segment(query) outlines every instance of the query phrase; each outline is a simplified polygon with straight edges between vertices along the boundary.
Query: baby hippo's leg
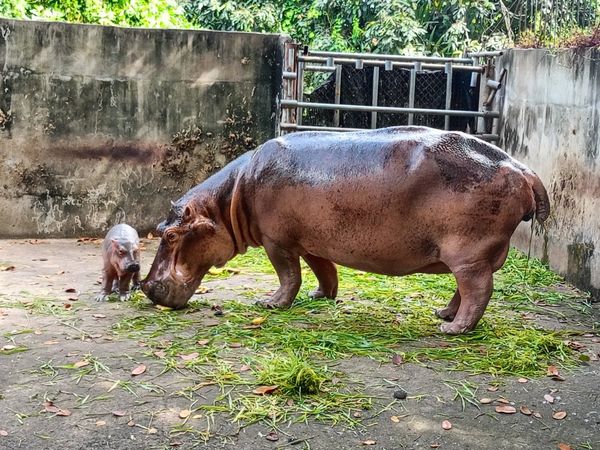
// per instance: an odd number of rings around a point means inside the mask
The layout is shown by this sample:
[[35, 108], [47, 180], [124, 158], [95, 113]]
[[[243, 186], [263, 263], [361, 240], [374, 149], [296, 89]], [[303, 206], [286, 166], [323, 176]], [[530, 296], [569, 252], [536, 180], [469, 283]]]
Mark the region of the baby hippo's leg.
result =
[[129, 286], [132, 279], [133, 275], [132, 273], [126, 273], [121, 277], [119, 279], [119, 297], [120, 301], [124, 301], [129, 300], [130, 296]]
[[102, 290], [95, 298], [96, 301], [106, 301], [111, 293], [113, 289], [114, 283], [117, 283], [117, 278], [116, 273], [112, 270], [105, 268], [104, 267], [103, 272]]

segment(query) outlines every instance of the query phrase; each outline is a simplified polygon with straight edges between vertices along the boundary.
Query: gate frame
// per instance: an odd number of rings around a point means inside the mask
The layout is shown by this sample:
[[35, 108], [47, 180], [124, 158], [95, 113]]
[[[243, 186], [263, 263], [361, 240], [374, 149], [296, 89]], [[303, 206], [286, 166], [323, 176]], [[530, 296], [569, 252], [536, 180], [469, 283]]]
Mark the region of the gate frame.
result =
[[[494, 107], [495, 94], [501, 88], [506, 72], [502, 73], [497, 81], [493, 79], [495, 72], [494, 58], [501, 55], [503, 51], [467, 52], [463, 58], [394, 55], [313, 51], [294, 43], [286, 43], [283, 78], [283, 97], [280, 101], [281, 119], [279, 126], [280, 134], [288, 132], [306, 130], [341, 131], [357, 131], [363, 128], [347, 128], [339, 127], [340, 111], [371, 112], [371, 129], [376, 128], [378, 113], [401, 113], [408, 114], [408, 124], [412, 126], [414, 114], [429, 115], [445, 115], [444, 129], [449, 130], [450, 116], [473, 117], [477, 118], [472, 134], [485, 140], [495, 142], [499, 137], [497, 133], [500, 114]], [[352, 65], [361, 70], [365, 65], [374, 67], [372, 90], [372, 105], [341, 104], [341, 65]], [[408, 107], [378, 107], [379, 75], [381, 68], [388, 71], [398, 68], [410, 68], [409, 97]], [[444, 70], [447, 76], [445, 105], [444, 109], [415, 108], [416, 74], [424, 70]], [[478, 111], [451, 109], [452, 93], [452, 78], [454, 70], [472, 72], [471, 86], [476, 87], [479, 76], [480, 80]], [[325, 103], [305, 102], [304, 97], [304, 75], [306, 71], [335, 72], [334, 103]], [[334, 110], [334, 127], [302, 125], [302, 113], [304, 108]]]

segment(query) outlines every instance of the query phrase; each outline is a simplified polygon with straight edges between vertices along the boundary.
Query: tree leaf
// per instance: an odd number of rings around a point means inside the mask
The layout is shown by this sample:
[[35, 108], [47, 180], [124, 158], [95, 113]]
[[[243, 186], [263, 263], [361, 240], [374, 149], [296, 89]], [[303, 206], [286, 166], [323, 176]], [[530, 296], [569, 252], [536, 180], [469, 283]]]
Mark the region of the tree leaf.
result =
[[70, 416], [72, 412], [67, 409], [59, 409], [59, 411], [55, 414], [58, 416]]
[[553, 419], [557, 420], [561, 420], [565, 418], [567, 416], [567, 412], [565, 411], [557, 411], [552, 414]]
[[80, 368], [86, 366], [90, 364], [89, 361], [85, 360], [81, 360], [74, 363], [73, 366], [75, 368]]
[[544, 397], [544, 398], [547, 402], [551, 404], [554, 403], [554, 397], [549, 394], [545, 394]]
[[444, 420], [441, 425], [444, 430], [450, 430], [452, 427], [452, 425], [450, 421], [446, 420]]
[[179, 356], [182, 360], [186, 361], [190, 361], [196, 359], [199, 355], [199, 353], [195, 352], [192, 353], [183, 355], [184, 354], [180, 354]]
[[496, 405], [495, 411], [499, 413], [506, 414], [512, 414], [516, 413], [516, 408], [510, 405], [502, 404], [497, 406]]
[[201, 346], [205, 346], [211, 341], [208, 339], [204, 339], [202, 340], [198, 340], [196, 343]]
[[563, 443], [559, 443], [558, 446], [559, 450], [572, 450], [571, 446], [569, 444]]
[[273, 432], [269, 432], [265, 437], [267, 440], [272, 441], [274, 442], [279, 440], [279, 436], [277, 433]]
[[553, 365], [549, 365], [547, 369], [547, 375], [550, 376], [558, 376], [559, 374], [558, 369]]
[[488, 404], [493, 402], [494, 401], [490, 398], [482, 398], [478, 401], [482, 404]]
[[532, 411], [526, 406], [525, 405], [521, 405], [519, 408], [519, 410], [522, 414], [527, 415], [532, 415]]
[[402, 356], [398, 354], [394, 354], [394, 355], [392, 358], [392, 363], [395, 365], [401, 365], [405, 362], [404, 361]]
[[270, 386], [261, 386], [257, 388], [252, 391], [254, 394], [263, 395], [269, 394], [274, 392], [274, 391], [278, 389], [278, 385], [272, 385]]
[[116, 411], [112, 411], [112, 414], [117, 417], [122, 417], [126, 415], [126, 413], [125, 411], [117, 410]]
[[140, 364], [132, 370], [131, 375], [134, 376], [140, 375], [144, 373], [146, 371], [146, 367], [144, 364]]
[[400, 417], [395, 415], [390, 417], [390, 420], [395, 423], [399, 423], [400, 421]]

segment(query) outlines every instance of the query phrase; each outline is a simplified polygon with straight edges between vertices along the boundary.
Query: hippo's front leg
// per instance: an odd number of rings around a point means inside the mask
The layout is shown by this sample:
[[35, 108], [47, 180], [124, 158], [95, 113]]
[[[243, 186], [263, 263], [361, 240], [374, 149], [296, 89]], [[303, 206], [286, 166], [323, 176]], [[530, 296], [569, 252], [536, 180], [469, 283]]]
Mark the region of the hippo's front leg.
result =
[[300, 288], [301, 282], [301, 272], [299, 256], [286, 249], [280, 247], [266, 238], [263, 244], [268, 257], [274, 267], [280, 282], [280, 288], [267, 300], [258, 302], [259, 305], [269, 308], [287, 308], [291, 306]]
[[124, 301], [129, 300], [130, 296], [129, 288], [132, 277], [133, 274], [129, 273], [125, 273], [122, 277], [119, 278], [119, 297], [120, 301]]
[[336, 299], [338, 288], [338, 283], [337, 270], [334, 263], [326, 259], [312, 255], [308, 254], [302, 256], [314, 273], [319, 283], [318, 288], [310, 295], [314, 298], [325, 298]]

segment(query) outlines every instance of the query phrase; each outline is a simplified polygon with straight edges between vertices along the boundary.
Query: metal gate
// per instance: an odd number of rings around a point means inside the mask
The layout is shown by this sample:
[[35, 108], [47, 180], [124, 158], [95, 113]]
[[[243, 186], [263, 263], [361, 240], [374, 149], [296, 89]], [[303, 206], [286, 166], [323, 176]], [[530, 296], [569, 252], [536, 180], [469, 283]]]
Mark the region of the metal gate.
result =
[[506, 72], [502, 72], [497, 81], [493, 79], [495, 72], [494, 60], [501, 52], [472, 52], [461, 58], [453, 58], [311, 51], [288, 42], [285, 49], [281, 110], [280, 133], [307, 130], [350, 131], [396, 125], [424, 125], [447, 130], [466, 131], [488, 141], [497, 141], [499, 111], [494, 109], [496, 92], [501, 88]]

